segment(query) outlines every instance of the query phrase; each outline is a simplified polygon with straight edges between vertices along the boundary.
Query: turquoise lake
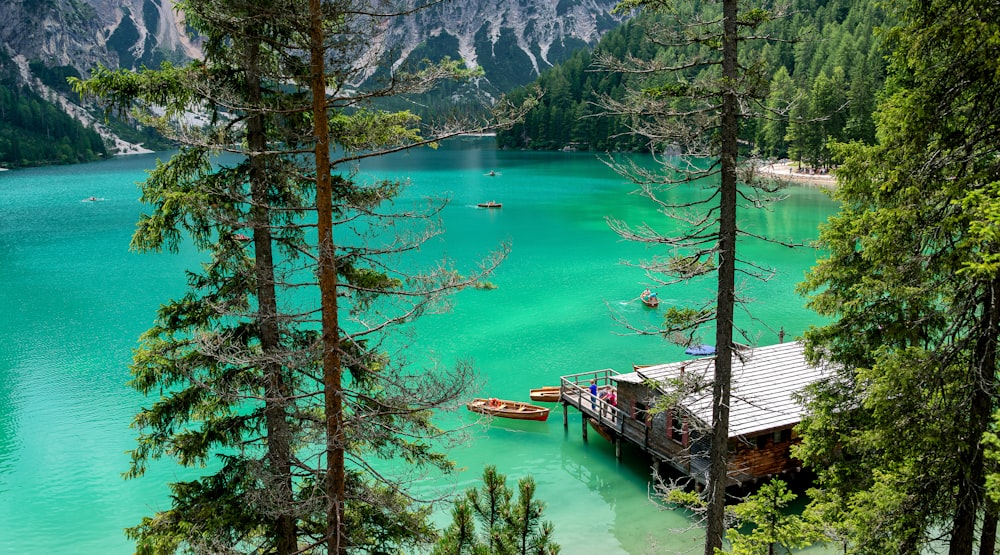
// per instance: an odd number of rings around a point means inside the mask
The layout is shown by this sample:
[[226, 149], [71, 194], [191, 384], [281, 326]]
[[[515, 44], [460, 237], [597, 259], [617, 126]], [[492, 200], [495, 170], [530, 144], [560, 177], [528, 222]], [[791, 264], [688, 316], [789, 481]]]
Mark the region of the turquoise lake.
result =
[[[143, 479], [122, 480], [136, 432], [128, 427], [136, 410], [148, 401], [125, 385], [131, 354], [160, 304], [185, 292], [184, 269], [195, 267], [201, 257], [189, 249], [177, 254], [135, 254], [127, 246], [142, 208], [137, 185], [162, 154], [130, 156], [96, 164], [0, 172], [0, 503], [0, 554], [127, 554], [132, 547], [121, 531], [168, 504], [166, 483], [186, 474], [168, 461], [153, 465]], [[558, 376], [607, 368], [627, 373], [634, 365], [684, 360], [683, 349], [656, 337], [631, 334], [612, 317], [612, 311], [638, 325], [656, 325], [665, 306], [700, 306], [714, 295], [714, 282], [658, 288], [662, 306], [656, 312], [633, 300], [652, 283], [641, 269], [624, 264], [670, 253], [619, 239], [605, 221], [610, 216], [635, 224], [672, 225], [647, 199], [629, 193], [635, 188], [590, 154], [497, 151], [488, 137], [450, 142], [438, 150], [419, 150], [363, 164], [360, 175], [410, 179], [406, 198], [447, 195], [451, 201], [441, 214], [446, 233], [427, 244], [428, 265], [444, 254], [468, 270], [502, 242], [511, 244], [510, 256], [490, 279], [497, 289], [458, 291], [448, 312], [426, 315], [413, 327], [408, 350], [413, 360], [471, 360], [482, 377], [482, 395], [527, 400], [529, 388], [558, 384]], [[445, 480], [429, 479], [415, 483], [415, 491], [425, 495], [477, 485], [484, 465], [493, 463], [512, 482], [532, 474], [563, 553], [638, 554], [700, 552], [702, 535], [684, 512], [660, 510], [648, 500], [650, 463], [631, 449], [619, 463], [611, 446], [594, 433], [582, 440], [580, 414], [570, 409], [568, 429], [563, 427], [562, 409], [556, 406], [546, 423], [497, 421], [470, 429], [473, 440], [449, 452], [463, 471]], [[816, 250], [745, 240], [739, 247], [741, 257], [777, 271], [767, 283], [748, 278], [740, 284], [742, 296], [753, 301], [737, 321], [760, 346], [776, 343], [782, 327], [789, 341], [819, 321], [793, 289], [819, 255]], [[836, 204], [815, 187], [789, 187], [784, 201], [768, 209], [741, 212], [745, 228], [786, 242], [807, 243], [817, 238], [819, 224], [836, 211]], [[464, 410], [440, 415], [442, 426], [474, 425], [478, 420]], [[490, 200], [503, 203], [500, 209], [479, 209], [475, 204]], [[676, 195], [698, 194], [691, 186]]]

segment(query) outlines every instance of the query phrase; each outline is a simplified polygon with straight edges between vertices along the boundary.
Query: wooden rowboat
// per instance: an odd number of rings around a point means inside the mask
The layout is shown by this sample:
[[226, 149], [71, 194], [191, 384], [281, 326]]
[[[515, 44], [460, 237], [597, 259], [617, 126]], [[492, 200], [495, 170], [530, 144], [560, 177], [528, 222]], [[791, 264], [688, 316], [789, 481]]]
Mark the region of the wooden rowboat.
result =
[[644, 304], [648, 307], [655, 308], [659, 305], [659, 299], [654, 296], [648, 296], [641, 299]]
[[[529, 394], [532, 401], [537, 402], [560, 402], [560, 386], [544, 386], [539, 388], [530, 389]], [[604, 385], [599, 387], [599, 391], [598, 395], [600, 396], [615, 388], [610, 385]], [[580, 388], [584, 395], [589, 395], [589, 391], [587, 387]]]
[[478, 207], [483, 208], [501, 208], [503, 204], [493, 201], [490, 201], [486, 202], [477, 204]]
[[560, 398], [560, 386], [543, 386], [543, 387], [530, 390], [530, 397], [532, 401], [539, 402], [558, 402]]
[[586, 417], [590, 427], [606, 440], [614, 444], [613, 432], [608, 428], [591, 417]]
[[492, 399], [476, 398], [466, 404], [469, 411], [500, 417], [523, 420], [530, 420], [543, 421], [547, 419], [549, 414], [549, 409], [518, 401], [490, 398]]

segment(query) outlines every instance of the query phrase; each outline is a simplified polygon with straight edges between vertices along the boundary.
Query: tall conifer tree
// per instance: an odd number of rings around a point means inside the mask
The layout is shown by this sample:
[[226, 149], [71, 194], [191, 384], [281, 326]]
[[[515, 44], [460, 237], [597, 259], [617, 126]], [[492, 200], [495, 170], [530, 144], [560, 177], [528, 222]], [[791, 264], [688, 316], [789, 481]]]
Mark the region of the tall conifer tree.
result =
[[[710, 46], [703, 51], [693, 47], [689, 58], [668, 61], [631, 58], [620, 60], [607, 55], [597, 57], [596, 64], [602, 69], [636, 75], [656, 75], [619, 100], [606, 95], [601, 102], [609, 114], [626, 118], [633, 134], [643, 138], [661, 168], [652, 171], [632, 162], [609, 161], [614, 168], [640, 186], [640, 191], [674, 219], [690, 225], [667, 235], [650, 226], [634, 228], [618, 220], [609, 220], [613, 229], [627, 239], [672, 247], [676, 252], [641, 265], [654, 280], [664, 284], [715, 274], [716, 286], [715, 300], [703, 308], [668, 309], [664, 327], [656, 332], [689, 345], [703, 325], [714, 322], [716, 351], [712, 381], [713, 414], [710, 431], [710, 463], [706, 491], [706, 555], [712, 555], [721, 547], [725, 531], [726, 488], [728, 484], [729, 416], [732, 364], [737, 353], [734, 338], [736, 304], [737, 239], [741, 234], [735, 213], [740, 195], [752, 197], [755, 203], [766, 202], [770, 187], [746, 171], [741, 178], [748, 186], [742, 193], [738, 188], [740, 166], [738, 141], [742, 122], [755, 114], [747, 108], [760, 102], [767, 85], [760, 63], [740, 64], [738, 45], [750, 38], [750, 32], [776, 15], [762, 8], [741, 10], [736, 0], [722, 0], [720, 11], [699, 9], [700, 5], [664, 0], [628, 0], [617, 5], [617, 10], [641, 9], [664, 15], [672, 23], [647, 27], [646, 39], [663, 46]], [[681, 207], [659, 196], [670, 187], [707, 179], [718, 180], [704, 199]], [[694, 207], [703, 208], [702, 215], [691, 217]], [[752, 344], [756, 337], [743, 338]]]
[[980, 531], [979, 553], [993, 554], [997, 523], [996, 507], [985, 496], [986, 474], [997, 466], [984, 455], [983, 441], [998, 403], [997, 342], [1000, 338], [1000, 171], [1000, 82], [995, 78], [1000, 65], [1000, 13], [996, 2], [902, 1], [904, 22], [892, 31], [891, 81], [877, 116], [878, 145], [867, 147], [855, 144], [840, 147], [845, 161], [838, 177], [841, 212], [822, 230], [821, 241], [830, 252], [810, 274], [802, 289], [812, 294], [811, 307], [833, 321], [806, 334], [815, 356], [836, 363], [837, 372], [809, 392], [811, 414], [802, 425], [804, 442], [797, 455], [818, 470], [821, 486], [812, 505], [846, 536], [848, 553], [921, 553], [944, 539], [951, 555], [971, 555]]
[[[248, 2], [241, 0], [189, 0], [181, 4], [189, 23], [205, 38], [205, 59], [184, 67], [134, 73], [100, 70], [77, 88], [123, 110], [136, 105], [140, 116], [185, 145], [180, 154], [158, 167], [143, 186], [143, 197], [154, 211], [142, 219], [133, 243], [138, 250], [176, 248], [188, 235], [212, 260], [190, 278], [191, 292], [165, 306], [135, 355], [133, 386], [160, 399], [135, 417], [140, 436], [130, 475], [141, 475], [149, 461], [168, 455], [184, 465], [209, 464], [211, 471], [200, 478], [172, 485], [174, 505], [130, 530], [142, 552], [385, 552], [430, 541], [429, 509], [413, 503], [400, 480], [375, 462], [385, 460], [448, 471], [452, 466], [432, 445], [442, 436], [431, 420], [433, 409], [455, 402], [469, 389], [473, 377], [467, 365], [444, 371], [414, 368], [391, 347], [389, 331], [440, 304], [443, 295], [478, 281], [504, 258], [502, 248], [474, 273], [463, 277], [444, 263], [424, 273], [409, 254], [438, 232], [432, 222], [440, 203], [425, 212], [391, 204], [403, 185], [392, 181], [363, 182], [354, 172], [358, 160], [508, 123], [522, 111], [499, 111], [492, 122], [449, 122], [444, 129], [420, 129], [420, 122], [408, 113], [385, 113], [369, 108], [373, 98], [426, 90], [442, 79], [460, 78], [466, 73], [451, 61], [366, 82], [361, 48], [386, 19], [410, 14], [414, 7], [336, 1]], [[208, 114], [208, 125], [190, 124], [193, 114]], [[214, 156], [220, 152], [237, 154], [236, 162]]]

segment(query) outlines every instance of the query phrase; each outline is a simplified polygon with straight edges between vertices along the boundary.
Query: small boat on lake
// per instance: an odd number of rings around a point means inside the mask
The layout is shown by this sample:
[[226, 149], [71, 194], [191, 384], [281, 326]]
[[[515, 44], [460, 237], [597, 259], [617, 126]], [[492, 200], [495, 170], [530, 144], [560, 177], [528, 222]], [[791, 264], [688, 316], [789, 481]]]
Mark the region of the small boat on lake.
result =
[[483, 208], [501, 208], [502, 204], [491, 200], [491, 201], [486, 202], [477, 204], [478, 207]]
[[586, 417], [587, 420], [591, 428], [595, 431], [602, 437], [609, 442], [614, 443], [613, 437], [614, 433], [611, 429], [597, 421], [597, 420], [591, 417]]
[[[550, 402], [552, 403], [560, 401], [560, 386], [542, 386], [544, 387], [530, 389], [529, 393], [531, 400], [535, 402]], [[602, 399], [608, 396], [609, 392], [615, 390], [614, 386], [610, 385], [603, 385], [598, 388], [599, 391], [598, 396]], [[579, 387], [580, 395], [590, 395], [589, 390], [585, 387]], [[572, 387], [569, 394], [572, 395]]]
[[642, 292], [639, 298], [645, 305], [652, 308], [656, 308], [659, 304], [659, 300], [656, 292], [651, 292], [648, 288]]
[[539, 402], [558, 402], [560, 398], [560, 386], [544, 386], [540, 388], [535, 388], [530, 390], [530, 397], [532, 401]]
[[522, 420], [528, 420], [543, 421], [547, 419], [549, 414], [549, 408], [541, 407], [518, 401], [492, 398], [476, 398], [466, 404], [469, 411], [494, 416]]

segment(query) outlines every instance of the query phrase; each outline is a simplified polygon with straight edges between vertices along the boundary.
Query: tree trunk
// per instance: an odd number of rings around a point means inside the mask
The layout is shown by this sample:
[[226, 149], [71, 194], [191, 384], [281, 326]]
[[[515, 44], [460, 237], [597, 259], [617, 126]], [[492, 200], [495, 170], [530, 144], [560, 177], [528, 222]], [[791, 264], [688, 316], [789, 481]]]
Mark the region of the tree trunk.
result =
[[337, 272], [335, 250], [332, 231], [333, 224], [329, 134], [326, 93], [323, 22], [321, 0], [309, 0], [310, 26], [310, 57], [312, 104], [314, 125], [318, 246], [319, 252], [318, 267], [321, 307], [322, 333], [321, 342], [325, 401], [327, 474], [325, 482], [327, 518], [327, 553], [344, 555], [348, 551], [344, 527], [345, 468], [343, 410], [343, 394], [337, 295]]
[[716, 351], [713, 392], [712, 441], [710, 455], [709, 483], [705, 554], [714, 555], [716, 549], [721, 548], [725, 529], [725, 505], [728, 474], [728, 449], [730, 394], [732, 365], [735, 288], [736, 222], [736, 167], [738, 148], [738, 110], [736, 86], [737, 78], [737, 0], [723, 0], [723, 33], [722, 46], [723, 92], [720, 128], [721, 138], [721, 187], [718, 254], [719, 262], [716, 325]]
[[998, 519], [1000, 517], [996, 503], [987, 500], [985, 504], [985, 512], [980, 539], [980, 544], [979, 555], [994, 555], [997, 536]]
[[[258, 319], [261, 347], [264, 356], [265, 418], [267, 433], [267, 454], [269, 470], [268, 483], [273, 504], [269, 509], [275, 514], [275, 550], [278, 555], [286, 555], [296, 552], [297, 539], [295, 519], [292, 515], [293, 505], [290, 444], [290, 431], [286, 414], [288, 391], [281, 364], [270, 355], [280, 350], [280, 334], [277, 322], [277, 308], [273, 261], [273, 253], [267, 193], [268, 189], [266, 161], [263, 154], [267, 147], [263, 113], [258, 112], [249, 118], [247, 126], [252, 207], [251, 212], [255, 258], [254, 267], [258, 305]], [[253, 109], [263, 106], [259, 67], [260, 43], [247, 41], [247, 81], [248, 103]]]
[[981, 442], [991, 420], [993, 400], [995, 396], [996, 355], [996, 344], [1000, 327], [1000, 282], [994, 280], [988, 284], [981, 303], [983, 320], [980, 325], [970, 370], [974, 374], [972, 398], [968, 412], [969, 434], [958, 459], [968, 461], [968, 466], [959, 469], [957, 488], [957, 506], [953, 521], [949, 555], [972, 555], [975, 538], [975, 526], [983, 504], [985, 472], [984, 465], [984, 455]]

